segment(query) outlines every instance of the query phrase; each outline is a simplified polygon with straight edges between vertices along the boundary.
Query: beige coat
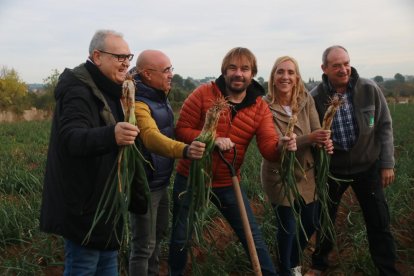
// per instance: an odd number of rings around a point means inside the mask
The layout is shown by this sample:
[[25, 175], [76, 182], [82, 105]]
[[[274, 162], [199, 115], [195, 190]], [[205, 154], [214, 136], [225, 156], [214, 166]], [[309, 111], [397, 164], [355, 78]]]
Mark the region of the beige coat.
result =
[[[300, 163], [306, 174], [306, 179], [300, 168], [295, 167], [295, 172], [297, 183], [297, 187], [300, 194], [307, 204], [315, 200], [315, 184], [314, 159], [311, 150], [313, 146], [309, 139], [309, 134], [313, 131], [321, 127], [313, 98], [311, 97], [309, 93], [305, 93], [304, 97], [299, 102], [298, 121], [294, 128], [294, 132], [297, 136], [297, 146], [296, 157]], [[261, 166], [261, 181], [266, 194], [271, 203], [279, 205], [289, 206], [289, 204], [282, 187], [280, 172], [280, 160], [276, 162], [271, 162], [263, 159]], [[275, 104], [268, 105], [272, 112], [275, 126], [280, 138], [284, 135], [290, 117], [279, 104]], [[280, 151], [283, 143], [279, 143], [279, 149]]]

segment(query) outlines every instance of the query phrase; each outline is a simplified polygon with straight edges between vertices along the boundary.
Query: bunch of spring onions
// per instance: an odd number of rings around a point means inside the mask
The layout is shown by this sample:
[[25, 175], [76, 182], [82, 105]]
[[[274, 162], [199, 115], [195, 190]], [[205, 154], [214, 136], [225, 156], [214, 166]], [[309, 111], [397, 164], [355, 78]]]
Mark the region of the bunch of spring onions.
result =
[[[317, 151], [318, 151], [316, 166], [316, 194], [320, 203], [320, 239], [325, 239], [326, 238], [333, 242], [336, 236], [333, 222], [329, 214], [329, 203], [331, 199], [329, 197], [329, 193], [328, 178], [336, 179], [331, 175], [329, 170], [330, 164], [330, 156], [323, 147], [318, 147]], [[338, 95], [334, 95], [331, 99], [328, 107], [325, 113], [322, 124], [322, 129], [326, 130], [330, 130], [332, 125], [333, 119], [337, 111], [340, 107], [342, 103], [341, 99]]]
[[[294, 151], [288, 151], [286, 144], [282, 147], [281, 160], [281, 169], [280, 169], [282, 184], [284, 195], [287, 199], [289, 203], [293, 208], [294, 204], [294, 201], [301, 198], [299, 192], [297, 188], [295, 174], [295, 163], [297, 162], [296, 155]], [[297, 121], [297, 117], [294, 113], [290, 118], [288, 124], [285, 135], [287, 137], [291, 137], [293, 133], [294, 127]]]
[[[97, 223], [103, 221], [112, 224], [115, 237], [122, 246], [127, 244], [129, 240], [129, 223], [128, 208], [131, 202], [131, 191], [132, 185], [143, 185], [144, 196], [150, 209], [150, 192], [147, 180], [144, 166], [144, 162], [147, 162], [135, 144], [125, 146], [120, 146], [117, 157], [117, 161], [112, 169], [97, 207], [91, 228], [84, 240], [84, 244], [90, 238]], [[124, 112], [125, 121], [130, 123], [136, 126], [135, 109], [135, 84], [130, 76], [124, 81], [121, 101]], [[117, 234], [120, 220], [123, 224], [121, 238]]]
[[187, 181], [187, 188], [179, 197], [187, 196], [189, 199], [189, 206], [188, 215], [186, 223], [187, 242], [191, 239], [192, 233], [197, 242], [202, 241], [202, 230], [206, 215], [206, 212], [209, 208], [211, 192], [211, 183], [212, 179], [211, 175], [212, 165], [212, 155], [214, 148], [214, 144], [216, 136], [216, 130], [221, 113], [228, 107], [227, 101], [222, 97], [216, 99], [212, 106], [208, 109], [202, 131], [198, 137], [195, 140], [206, 144], [205, 150], [202, 158], [198, 160], [193, 160], [190, 166], [189, 175]]
[[[303, 200], [301, 196], [297, 186], [297, 182], [295, 174], [295, 167], [300, 169], [303, 173], [303, 177], [307, 177], [301, 165], [297, 159], [295, 151], [291, 151], [287, 150], [286, 143], [283, 147], [281, 155], [281, 166], [280, 170], [282, 186], [284, 193], [284, 197], [286, 197], [291, 208], [295, 219], [296, 225], [296, 237], [298, 240], [298, 246], [299, 244], [299, 231], [303, 232], [306, 238], [306, 232], [303, 225], [301, 221], [301, 204]], [[293, 113], [289, 120], [285, 135], [287, 137], [291, 137], [293, 133], [295, 124], [297, 123], [297, 115]]]

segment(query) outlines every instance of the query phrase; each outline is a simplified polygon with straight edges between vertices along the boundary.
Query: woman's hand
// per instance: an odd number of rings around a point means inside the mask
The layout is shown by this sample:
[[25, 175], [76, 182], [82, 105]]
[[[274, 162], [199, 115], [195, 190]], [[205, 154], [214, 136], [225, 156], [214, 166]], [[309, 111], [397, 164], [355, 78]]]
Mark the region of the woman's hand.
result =
[[333, 145], [333, 141], [330, 139], [328, 139], [324, 144], [324, 148], [327, 153], [329, 154], [333, 154], [334, 147]]
[[296, 151], [297, 149], [296, 140], [296, 136], [298, 136], [294, 133], [293, 132], [291, 137], [285, 136], [284, 135], [281, 139], [282, 143], [284, 143], [284, 147], [285, 145], [287, 149], [289, 151]]

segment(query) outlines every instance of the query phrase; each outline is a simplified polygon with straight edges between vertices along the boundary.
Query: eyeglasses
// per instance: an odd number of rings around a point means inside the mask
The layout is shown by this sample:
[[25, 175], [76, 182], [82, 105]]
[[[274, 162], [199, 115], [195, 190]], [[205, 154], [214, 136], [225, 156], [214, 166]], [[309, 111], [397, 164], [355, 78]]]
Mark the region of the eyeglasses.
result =
[[134, 55], [132, 54], [116, 54], [108, 52], [101, 50], [98, 49], [99, 52], [111, 55], [116, 58], [117, 58], [118, 62], [123, 62], [127, 60], [127, 58], [130, 62], [133, 59]]
[[172, 66], [170, 66], [163, 69], [164, 70], [160, 70], [149, 68], [145, 69], [147, 70], [154, 71], [163, 73], [164, 74], [173, 73], [174, 69]]

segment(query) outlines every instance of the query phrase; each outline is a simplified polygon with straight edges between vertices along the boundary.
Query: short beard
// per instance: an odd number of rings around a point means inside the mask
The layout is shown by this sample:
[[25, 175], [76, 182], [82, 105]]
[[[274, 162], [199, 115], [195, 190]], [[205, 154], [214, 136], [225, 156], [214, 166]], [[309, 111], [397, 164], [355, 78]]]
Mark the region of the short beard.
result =
[[245, 90], [246, 92], [246, 88], [238, 88], [236, 89], [228, 86], [226, 87], [228, 91], [232, 92], [234, 94], [242, 94]]
[[236, 79], [239, 80], [241, 80], [246, 84], [246, 79], [244, 78], [231, 78], [230, 80], [226, 80], [226, 89], [230, 92], [236, 94], [241, 94], [246, 91], [247, 88], [250, 83], [248, 85], [243, 85], [242, 87], [238, 88], [234, 88], [231, 86], [231, 82]]

